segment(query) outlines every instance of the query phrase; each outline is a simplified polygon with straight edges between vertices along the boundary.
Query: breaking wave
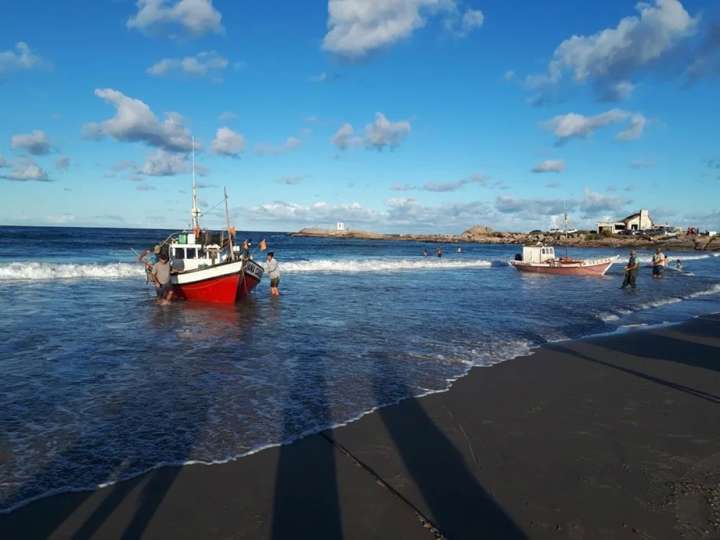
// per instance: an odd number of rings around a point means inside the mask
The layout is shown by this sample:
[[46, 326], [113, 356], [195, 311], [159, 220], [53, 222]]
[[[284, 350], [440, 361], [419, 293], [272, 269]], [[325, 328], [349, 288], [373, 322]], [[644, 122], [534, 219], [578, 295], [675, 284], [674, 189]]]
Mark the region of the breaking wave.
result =
[[[281, 262], [280, 272], [295, 273], [324, 272], [329, 273], [350, 273], [379, 271], [386, 272], [422, 270], [448, 270], [468, 268], [488, 268], [492, 266], [508, 266], [505, 261], [474, 260], [424, 259], [417, 260], [407, 259], [390, 260], [386, 259], [320, 259], [318, 260]], [[55, 280], [78, 279], [113, 279], [145, 276], [142, 265], [135, 263], [109, 263], [105, 264], [91, 263], [86, 264], [34, 262], [13, 262], [0, 265], [0, 281], [13, 280]]]
[[112, 279], [143, 276], [145, 272], [143, 266], [137, 263], [110, 263], [106, 264], [90, 263], [83, 264], [63, 263], [31, 262], [13, 262], [6, 264], [0, 264], [0, 281], [7, 280], [39, 280], [84, 279]]
[[596, 314], [596, 318], [605, 322], [614, 322], [621, 319], [621, 317], [629, 315], [635, 312], [657, 308], [667, 305], [679, 303], [687, 300], [691, 300], [702, 297], [716, 294], [720, 294], [720, 283], [713, 285], [707, 289], [683, 295], [675, 296], [656, 300], [639, 304], [633, 309], [619, 309], [612, 311], [607, 311]]
[[[672, 253], [668, 254], [668, 262], [671, 264], [678, 260], [682, 262], [688, 261], [708, 259], [708, 258], [720, 256], [720, 253], [697, 255], [687, 255], [681, 254], [677, 255]], [[643, 263], [652, 263], [652, 256], [641, 256], [637, 259]], [[621, 259], [623, 256], [621, 254]]]
[[488, 268], [494, 266], [508, 266], [505, 262], [483, 260], [479, 259], [469, 260], [437, 259], [425, 258], [421, 259], [340, 259], [334, 260], [326, 259], [291, 262], [281, 262], [280, 271], [290, 273], [322, 272], [333, 273], [347, 273], [380, 271], [389, 272], [415, 270], [433, 270], [473, 268]]

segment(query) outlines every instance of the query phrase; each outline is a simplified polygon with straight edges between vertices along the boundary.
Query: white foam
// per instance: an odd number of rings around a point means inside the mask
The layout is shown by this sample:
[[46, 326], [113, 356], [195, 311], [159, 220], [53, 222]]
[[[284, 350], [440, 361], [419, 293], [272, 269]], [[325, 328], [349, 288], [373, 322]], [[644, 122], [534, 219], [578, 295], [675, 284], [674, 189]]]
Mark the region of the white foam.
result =
[[112, 279], [143, 276], [145, 272], [143, 266], [138, 263], [111, 263], [103, 264], [91, 263], [85, 264], [63, 263], [31, 262], [13, 262], [6, 264], [0, 264], [0, 280], [47, 280], [70, 279]]
[[686, 297], [688, 299], [700, 297], [715, 294], [720, 294], [720, 283], [714, 285], [710, 288], [706, 290], [688, 294]]
[[[673, 264], [676, 260], [680, 260], [681, 262], [706, 259], [720, 255], [720, 254], [687, 255], [679, 255], [677, 256], [671, 253], [668, 257], [668, 263]], [[652, 256], [642, 256], [637, 258], [639, 261], [645, 263], [652, 263]]]
[[433, 258], [411, 259], [373, 259], [322, 259], [306, 261], [281, 262], [281, 273], [297, 273], [320, 272], [335, 273], [386, 272], [428, 270], [448, 270], [470, 268], [490, 268], [494, 262], [480, 259], [462, 260]]

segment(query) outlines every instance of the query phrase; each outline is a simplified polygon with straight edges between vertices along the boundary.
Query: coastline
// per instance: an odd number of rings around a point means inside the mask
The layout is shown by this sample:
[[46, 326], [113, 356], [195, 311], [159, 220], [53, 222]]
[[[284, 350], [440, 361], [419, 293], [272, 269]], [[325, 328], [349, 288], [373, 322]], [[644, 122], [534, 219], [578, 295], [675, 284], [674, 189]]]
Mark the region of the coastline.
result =
[[715, 237], [703, 237], [691, 236], [646, 238], [635, 236], [602, 236], [582, 233], [563, 235], [555, 235], [540, 233], [497, 232], [484, 226], [475, 226], [459, 234], [395, 234], [348, 230], [339, 231], [315, 228], [306, 228], [288, 234], [292, 237], [368, 240], [409, 241], [432, 243], [446, 243], [450, 244], [467, 243], [521, 245], [542, 242], [548, 245], [589, 248], [613, 248], [622, 249], [659, 247], [669, 251], [704, 251], [713, 252], [720, 251], [720, 241]]
[[565, 537], [608, 538], [636, 537], [640, 533], [663, 537], [714, 538], [690, 533], [714, 526], [712, 511], [689, 513], [685, 509], [707, 495], [704, 480], [720, 471], [720, 442], [713, 427], [720, 424], [720, 396], [715, 390], [720, 382], [720, 364], [715, 360], [720, 344], [720, 315], [708, 315], [677, 325], [545, 345], [531, 354], [484, 368], [473, 368], [447, 391], [386, 406], [350, 424], [301, 439], [285, 446], [273, 447], [226, 464], [209, 466], [167, 467], [92, 492], [68, 493], [47, 497], [0, 516], [0, 536], [30, 538], [80, 536], [117, 537], [140, 532], [149, 538], [297, 537], [298, 526], [315, 537], [378, 538], [432, 538], [432, 527], [449, 538], [483, 535], [522, 538]]

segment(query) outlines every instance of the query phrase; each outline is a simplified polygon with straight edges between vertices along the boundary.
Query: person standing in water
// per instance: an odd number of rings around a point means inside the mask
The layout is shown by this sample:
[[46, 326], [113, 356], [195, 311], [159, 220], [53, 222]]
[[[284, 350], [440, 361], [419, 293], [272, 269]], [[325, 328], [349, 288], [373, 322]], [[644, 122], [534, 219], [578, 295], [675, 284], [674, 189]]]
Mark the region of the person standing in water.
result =
[[439, 259], [440, 258], [443, 256], [443, 252], [442, 249], [438, 248], [436, 251], [436, 255]]
[[639, 264], [636, 257], [636, 252], [632, 250], [629, 257], [628, 263], [625, 268], [625, 277], [621, 289], [626, 288], [629, 284], [632, 289], [636, 289], [636, 283], [637, 273], [640, 265]]
[[652, 262], [653, 267], [652, 270], [652, 277], [658, 279], [663, 277], [664, 267], [665, 267], [667, 258], [661, 250], [660, 248], [657, 248], [655, 254], [653, 255]]
[[274, 252], [268, 252], [266, 260], [267, 260], [266, 270], [270, 278], [271, 296], [280, 296], [279, 290], [280, 274], [279, 269], [279, 265], [277, 261], [274, 257]]
[[170, 269], [169, 258], [166, 252], [161, 251], [158, 257], [158, 261], [149, 268], [154, 282], [159, 303], [164, 304], [169, 303], [173, 298], [174, 294], [170, 280]]

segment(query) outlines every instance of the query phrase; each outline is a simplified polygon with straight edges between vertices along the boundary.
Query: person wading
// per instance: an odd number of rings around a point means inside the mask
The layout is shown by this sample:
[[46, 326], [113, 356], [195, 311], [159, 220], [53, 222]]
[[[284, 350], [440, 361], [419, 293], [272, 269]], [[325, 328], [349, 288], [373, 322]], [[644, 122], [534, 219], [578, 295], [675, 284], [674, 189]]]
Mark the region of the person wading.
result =
[[169, 303], [172, 299], [174, 295], [170, 281], [170, 268], [169, 259], [167, 253], [161, 252], [158, 257], [158, 261], [150, 267], [150, 272], [154, 282], [159, 303]]
[[279, 265], [277, 261], [274, 257], [274, 252], [268, 252], [267, 257], [267, 263], [266, 270], [270, 278], [271, 296], [280, 296], [279, 287], [280, 278]]
[[630, 252], [628, 263], [625, 268], [625, 277], [621, 289], [626, 288], [629, 284], [632, 289], [636, 289], [636, 283], [637, 273], [639, 268], [639, 264], [636, 257], [636, 253], [634, 250]]
[[662, 278], [664, 270], [667, 260], [667, 258], [661, 250], [660, 248], [657, 248], [652, 260], [652, 266], [653, 264], [652, 273], [653, 278]]

